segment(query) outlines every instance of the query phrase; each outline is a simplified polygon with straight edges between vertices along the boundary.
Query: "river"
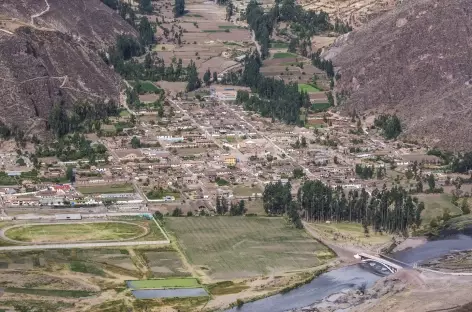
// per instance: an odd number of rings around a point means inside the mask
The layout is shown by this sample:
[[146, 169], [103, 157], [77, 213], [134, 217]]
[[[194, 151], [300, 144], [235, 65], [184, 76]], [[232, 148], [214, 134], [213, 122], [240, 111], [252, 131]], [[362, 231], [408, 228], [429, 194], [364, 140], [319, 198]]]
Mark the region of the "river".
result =
[[[382, 275], [362, 265], [353, 265], [344, 267], [322, 274], [309, 283], [284, 294], [279, 294], [248, 303], [239, 308], [233, 308], [226, 311], [228, 312], [281, 312], [304, 307], [311, 305], [331, 295], [347, 291], [365, 284], [369, 287], [373, 285]], [[472, 237], [464, 235], [456, 235], [444, 239], [433, 241], [429, 241], [424, 244], [413, 249], [409, 249], [393, 254], [392, 257], [399, 260], [410, 264], [417, 263], [444, 255], [452, 251], [467, 250], [472, 249]]]

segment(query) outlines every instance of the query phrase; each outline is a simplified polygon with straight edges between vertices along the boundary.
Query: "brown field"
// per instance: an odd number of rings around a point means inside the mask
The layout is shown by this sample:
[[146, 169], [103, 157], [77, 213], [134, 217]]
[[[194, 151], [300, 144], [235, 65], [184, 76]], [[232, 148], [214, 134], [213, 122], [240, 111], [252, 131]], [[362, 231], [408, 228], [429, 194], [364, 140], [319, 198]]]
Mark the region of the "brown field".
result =
[[177, 92], [186, 88], [186, 82], [174, 82], [164, 81], [160, 81], [156, 83], [158, 84], [157, 85], [167, 91], [173, 92]]
[[146, 103], [150, 103], [155, 101], [159, 99], [160, 95], [154, 94], [146, 94], [142, 95], [139, 95], [139, 97], [140, 101]]
[[200, 66], [201, 72], [205, 71], [208, 68], [211, 72], [215, 71], [219, 72], [227, 68], [235, 65], [238, 64], [237, 62], [220, 57], [214, 57], [207, 61], [203, 62]]
[[312, 51], [316, 51], [321, 48], [326, 47], [327, 47], [333, 43], [335, 41], [336, 37], [317, 36], [313, 36], [311, 39], [312, 45]]

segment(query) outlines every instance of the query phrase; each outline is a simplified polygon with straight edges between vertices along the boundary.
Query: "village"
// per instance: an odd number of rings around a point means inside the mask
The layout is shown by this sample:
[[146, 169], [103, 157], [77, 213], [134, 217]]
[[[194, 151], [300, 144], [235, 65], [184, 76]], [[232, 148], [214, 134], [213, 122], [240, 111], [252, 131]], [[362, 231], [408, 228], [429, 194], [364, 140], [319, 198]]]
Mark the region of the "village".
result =
[[[424, 176], [434, 172], [438, 187], [447, 185], [447, 176], [434, 168], [442, 162], [438, 157], [426, 154], [426, 149], [418, 145], [384, 140], [376, 129], [372, 130], [373, 115], [363, 120], [340, 115], [333, 111], [311, 113], [308, 119], [311, 126], [301, 127], [286, 125], [244, 110], [234, 103], [237, 91], [248, 88], [224, 85], [210, 87], [208, 93], [184, 99], [176, 95], [166, 98], [163, 117], [157, 117], [157, 112], [142, 114], [138, 112], [119, 117], [119, 122], [129, 123], [130, 118], [136, 119], [134, 125], [118, 136], [104, 136], [88, 135], [105, 146], [108, 151], [105, 159], [100, 159], [92, 166], [86, 161], [61, 161], [54, 157], [40, 158], [40, 169], [34, 169], [28, 158], [12, 152], [1, 154], [3, 173], [1, 195], [3, 207], [23, 209], [43, 207], [50, 208], [89, 209], [93, 207], [117, 211], [159, 211], [169, 215], [177, 207], [185, 214], [214, 214], [216, 198], [232, 201], [246, 200], [249, 213], [263, 213], [262, 194], [267, 183], [292, 183], [294, 196], [303, 179], [316, 179], [334, 187], [339, 186], [347, 190], [364, 188], [369, 192], [384, 185], [404, 184], [409, 187], [410, 181], [401, 176], [415, 163], [422, 168]], [[356, 166], [371, 167], [380, 173], [362, 179], [356, 172]], [[25, 165], [20, 167], [18, 159], [25, 159]]]

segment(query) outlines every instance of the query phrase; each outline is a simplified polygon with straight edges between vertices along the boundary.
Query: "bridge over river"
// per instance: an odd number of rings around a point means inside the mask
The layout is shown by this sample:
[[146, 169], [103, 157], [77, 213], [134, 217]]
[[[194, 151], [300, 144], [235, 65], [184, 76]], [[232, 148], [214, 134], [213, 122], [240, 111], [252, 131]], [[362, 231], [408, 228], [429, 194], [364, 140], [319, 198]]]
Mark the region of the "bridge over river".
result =
[[380, 265], [381, 266], [391, 273], [394, 273], [401, 269], [405, 268], [406, 267], [412, 267], [411, 265], [381, 254], [377, 256], [375, 256], [365, 253], [360, 253], [353, 256], [355, 257], [355, 258], [360, 260], [364, 263], [371, 264], [372, 266], [376, 265]]

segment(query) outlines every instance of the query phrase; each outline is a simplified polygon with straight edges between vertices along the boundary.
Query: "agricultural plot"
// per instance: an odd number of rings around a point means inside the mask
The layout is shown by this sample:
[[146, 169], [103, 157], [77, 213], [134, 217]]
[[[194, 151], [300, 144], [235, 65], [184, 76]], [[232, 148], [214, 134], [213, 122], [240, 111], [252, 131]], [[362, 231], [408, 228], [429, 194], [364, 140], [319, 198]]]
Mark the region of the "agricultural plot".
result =
[[320, 90], [314, 86], [309, 84], [299, 84], [298, 87], [299, 91], [307, 92], [311, 93], [312, 92], [320, 92]]
[[421, 215], [422, 219], [425, 224], [429, 223], [433, 218], [443, 215], [444, 211], [448, 210], [451, 215], [459, 215], [463, 213], [460, 208], [451, 203], [452, 197], [447, 194], [420, 194], [416, 196], [419, 201], [423, 201], [425, 205], [425, 209], [422, 211]]
[[287, 49], [288, 47], [288, 43], [281, 41], [271, 41], [270, 43], [270, 47], [276, 49]]
[[144, 227], [136, 224], [125, 222], [93, 222], [91, 223], [50, 224], [39, 224], [15, 226], [5, 231], [6, 237], [13, 240], [23, 242], [41, 243], [62, 242], [71, 242], [100, 241], [108, 240], [112, 241], [128, 240], [142, 236], [146, 234], [148, 230]]
[[250, 196], [254, 194], [255, 193], [261, 193], [263, 192], [260, 188], [256, 187], [246, 186], [242, 185], [238, 185], [233, 188], [233, 194], [236, 196]]
[[366, 236], [363, 228], [361, 224], [353, 223], [332, 223], [328, 224], [324, 223], [315, 223], [307, 225], [321, 234], [330, 238], [337, 237], [338, 240], [343, 240], [347, 241], [351, 243], [357, 243], [361, 245], [370, 246], [380, 246], [385, 244], [391, 241], [391, 236], [386, 234], [375, 233], [371, 228], [368, 236]]
[[[191, 264], [215, 279], [228, 279], [241, 278], [264, 274], [312, 268], [321, 264], [328, 258], [332, 256], [327, 248], [310, 237], [306, 232], [289, 227], [284, 219], [280, 218], [238, 217], [211, 217], [207, 218], [166, 218], [166, 226], [176, 238], [179, 245]], [[323, 255], [322, 260], [316, 255]]]
[[195, 288], [201, 286], [197, 279], [193, 278], [170, 278], [166, 279], [161, 279], [139, 280], [127, 281], [127, 286], [132, 289], [155, 289], [178, 288]]
[[186, 269], [178, 253], [174, 251], [157, 251], [150, 249], [152, 250], [138, 250], [147, 263], [148, 268], [154, 278], [161, 278], [173, 276], [178, 277], [183, 276], [189, 276], [190, 274]]
[[141, 81], [137, 82], [140, 84], [137, 86], [136, 86], [136, 82], [132, 81], [128, 82], [135, 87], [136, 87], [139, 92], [140, 94], [151, 93], [158, 93], [161, 91], [153, 82], [149, 81]]
[[317, 112], [322, 112], [327, 110], [332, 106], [328, 103], [313, 103], [311, 107], [312, 111]]
[[134, 193], [134, 189], [132, 185], [127, 183], [122, 184], [100, 185], [99, 185], [87, 187], [83, 186], [82, 187], [78, 187], [77, 190], [81, 193], [85, 195], [96, 194], [100, 194], [121, 193]]

